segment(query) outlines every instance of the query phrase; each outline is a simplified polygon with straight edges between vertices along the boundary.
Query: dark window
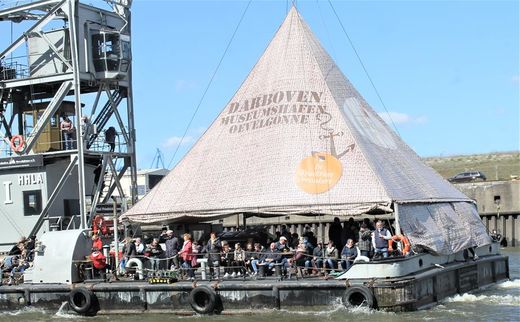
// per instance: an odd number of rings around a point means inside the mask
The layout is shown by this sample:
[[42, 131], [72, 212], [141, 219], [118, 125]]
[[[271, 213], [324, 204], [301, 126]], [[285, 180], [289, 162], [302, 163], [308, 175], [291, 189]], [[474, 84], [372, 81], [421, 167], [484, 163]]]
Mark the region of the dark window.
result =
[[31, 191], [24, 191], [23, 193], [24, 207], [24, 216], [26, 216], [39, 215], [42, 209], [42, 203], [41, 190], [35, 190]]
[[120, 52], [121, 50], [119, 47], [119, 33], [101, 33], [99, 34], [95, 34], [92, 36], [93, 56], [93, 61], [96, 72], [113, 71], [118, 71], [119, 67]]

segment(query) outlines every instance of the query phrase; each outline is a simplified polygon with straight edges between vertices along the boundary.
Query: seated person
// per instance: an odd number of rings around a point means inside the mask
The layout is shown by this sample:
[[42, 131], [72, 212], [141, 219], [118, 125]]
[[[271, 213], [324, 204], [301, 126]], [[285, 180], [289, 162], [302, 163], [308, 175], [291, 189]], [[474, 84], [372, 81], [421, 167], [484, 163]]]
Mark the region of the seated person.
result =
[[331, 240], [330, 240], [327, 247], [325, 248], [324, 253], [323, 269], [325, 274], [329, 271], [334, 272], [334, 270], [337, 266], [338, 251], [334, 244], [335, 243]]
[[237, 276], [239, 277], [245, 274], [245, 251], [241, 248], [241, 244], [240, 243], [236, 243], [234, 252], [232, 265], [234, 269], [232, 276], [233, 277]]
[[[0, 268], [0, 285], [2, 285], [3, 274], [5, 273], [9, 273], [14, 270], [13, 269], [19, 265], [20, 257], [20, 255], [16, 255], [12, 256], [10, 255], [5, 257], [1, 263]], [[9, 280], [10, 286], [12, 283], [11, 278], [11, 274], [6, 274], [6, 277], [9, 276]]]
[[308, 249], [306, 244], [302, 240], [297, 247], [296, 252], [293, 258], [290, 261], [290, 265], [294, 264], [296, 268], [301, 268], [305, 267], [305, 263], [307, 259], [307, 255]]
[[230, 247], [228, 243], [224, 241], [222, 244], [222, 251], [220, 255], [221, 259], [220, 260], [221, 266], [224, 267], [224, 278], [227, 278], [231, 276], [233, 272], [232, 271], [232, 262], [234, 261], [233, 254], [234, 254], [230, 249]]
[[139, 237], [137, 237], [134, 242], [136, 251], [136, 256], [142, 257], [144, 254], [146, 248], [144, 243], [143, 243], [141, 238]]
[[254, 250], [250, 255], [251, 263], [251, 267], [253, 271], [253, 275], [257, 275], [259, 270], [258, 265], [260, 262], [264, 252], [260, 243], [255, 243], [254, 246]]
[[287, 239], [285, 236], [281, 236], [279, 240], [276, 244], [276, 248], [278, 252], [282, 253], [286, 253], [290, 252], [290, 248], [288, 244], [287, 243]]
[[305, 265], [306, 269], [310, 272], [311, 269], [317, 274], [319, 270], [323, 267], [323, 245], [320, 241], [317, 245], [313, 250], [312, 254], [312, 258], [307, 258]]
[[18, 262], [20, 257], [19, 255], [14, 255], [16, 256], [9, 256], [5, 257], [2, 265], [1, 266], [2, 271], [5, 272], [10, 272], [14, 267], [18, 266]]
[[282, 257], [280, 261], [281, 264], [284, 272], [284, 275], [287, 271], [287, 270], [291, 265], [290, 260], [293, 256], [292, 250], [289, 245], [288, 242], [287, 237], [286, 237], [282, 235], [279, 239], [279, 240], [276, 244], [276, 248], [278, 252], [280, 252]]
[[270, 245], [270, 249], [264, 253], [260, 260], [260, 264], [263, 265], [267, 268], [265, 271], [266, 273], [271, 271], [275, 264], [280, 262], [282, 259], [280, 252], [278, 251], [276, 247], [276, 243], [272, 242]]
[[255, 256], [253, 244], [252, 242], [248, 242], [246, 245], [246, 247], [244, 255], [245, 255], [244, 262], [245, 267], [247, 271], [247, 272], [251, 272], [253, 270], [251, 265], [251, 261], [255, 259]]
[[27, 259], [27, 251], [24, 249], [22, 252], [21, 256], [17, 262], [17, 263], [18, 264], [11, 268], [10, 277], [7, 285], [11, 285], [15, 283], [16, 272], [17, 273], [23, 273], [26, 269], [30, 267], [30, 263]]
[[305, 236], [301, 238], [302, 241], [305, 245], [307, 249], [307, 252], [310, 254], [312, 254], [314, 248], [313, 244], [309, 241], [308, 237], [305, 237]]
[[359, 254], [357, 247], [354, 246], [354, 242], [352, 239], [348, 239], [346, 244], [342, 250], [341, 255], [341, 266], [344, 271], [347, 271], [353, 264], [355, 259]]
[[92, 248], [92, 252], [90, 256], [90, 260], [92, 261], [93, 271], [93, 277], [100, 275], [104, 280], [105, 276], [105, 272], [107, 264], [106, 262], [106, 258], [100, 250], [96, 248]]

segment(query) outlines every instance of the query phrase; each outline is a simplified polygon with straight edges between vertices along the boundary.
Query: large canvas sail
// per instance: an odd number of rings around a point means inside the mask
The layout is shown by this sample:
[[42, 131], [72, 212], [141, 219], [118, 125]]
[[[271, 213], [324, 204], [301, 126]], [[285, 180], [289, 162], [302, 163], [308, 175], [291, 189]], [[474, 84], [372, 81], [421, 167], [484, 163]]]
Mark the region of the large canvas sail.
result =
[[[262, 56], [236, 93], [207, 131], [172, 171], [146, 196], [124, 215], [132, 221], [143, 222], [160, 222], [213, 219], [238, 213], [245, 213], [263, 216], [294, 214], [328, 214], [342, 216], [351, 216], [375, 210], [390, 211], [392, 203], [403, 204], [402, 223], [413, 223], [406, 206], [428, 203], [467, 204], [474, 208], [469, 199], [422, 162], [416, 154], [393, 132], [353, 87], [326, 52], [294, 7], [293, 7]], [[412, 241], [421, 244], [432, 242], [410, 232]], [[450, 252], [461, 247], [441, 246], [437, 251]], [[474, 219], [475, 212], [465, 210], [463, 215]], [[477, 244], [477, 238], [471, 238], [462, 245]], [[483, 227], [477, 227], [479, 237], [486, 232]]]

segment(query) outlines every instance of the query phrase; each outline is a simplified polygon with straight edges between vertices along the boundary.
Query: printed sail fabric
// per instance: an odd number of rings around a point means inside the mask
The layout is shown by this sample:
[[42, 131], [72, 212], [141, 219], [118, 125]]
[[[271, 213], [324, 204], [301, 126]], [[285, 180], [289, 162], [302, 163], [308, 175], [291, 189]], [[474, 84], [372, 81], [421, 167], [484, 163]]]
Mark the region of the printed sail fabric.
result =
[[267, 216], [293, 214], [329, 214], [339, 216], [350, 216], [377, 210], [390, 212], [392, 202], [440, 202], [471, 201], [422, 162], [419, 158], [385, 123], [352, 86], [293, 7], [262, 56], [236, 93], [207, 131], [180, 162], [154, 189], [123, 216], [135, 222], [155, 222], [209, 220], [239, 213]]
[[418, 245], [434, 253], [448, 255], [465, 249], [469, 247], [489, 244], [491, 241], [473, 203], [461, 202], [453, 203], [409, 204], [399, 205], [399, 217], [402, 231], [409, 239], [412, 245]]

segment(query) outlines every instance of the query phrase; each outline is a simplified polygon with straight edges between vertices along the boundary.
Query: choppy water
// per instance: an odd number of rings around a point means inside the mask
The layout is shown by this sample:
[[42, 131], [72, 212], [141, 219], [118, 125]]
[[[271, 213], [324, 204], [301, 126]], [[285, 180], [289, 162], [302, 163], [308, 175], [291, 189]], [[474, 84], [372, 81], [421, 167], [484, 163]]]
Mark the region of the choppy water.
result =
[[430, 309], [416, 312], [398, 313], [383, 312], [363, 308], [359, 309], [347, 310], [338, 302], [331, 305], [330, 309], [318, 311], [313, 311], [307, 308], [303, 311], [269, 310], [260, 310], [252, 314], [245, 315], [196, 316], [185, 317], [163, 314], [117, 315], [90, 317], [86, 318], [60, 312], [54, 314], [31, 309], [4, 313], [0, 315], [0, 322], [15, 321], [45, 321], [62, 322], [69, 321], [100, 322], [144, 322], [171, 321], [188, 322], [192, 321], [209, 322], [237, 322], [241, 321], [254, 322], [279, 321], [290, 322], [341, 321], [377, 321], [392, 322], [415, 321], [421, 320], [430, 321], [520, 321], [520, 248], [504, 249], [503, 253], [510, 256], [510, 265], [511, 281], [504, 282], [481, 291], [454, 296], [446, 299], [441, 304]]

